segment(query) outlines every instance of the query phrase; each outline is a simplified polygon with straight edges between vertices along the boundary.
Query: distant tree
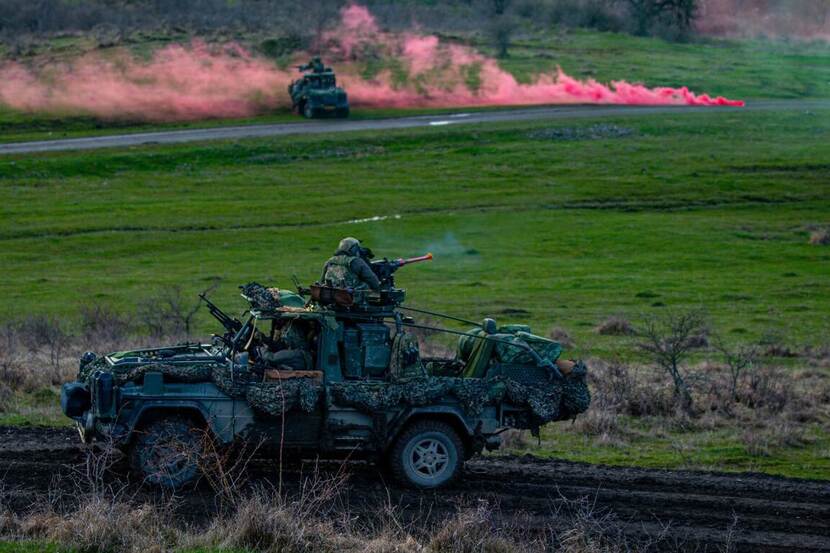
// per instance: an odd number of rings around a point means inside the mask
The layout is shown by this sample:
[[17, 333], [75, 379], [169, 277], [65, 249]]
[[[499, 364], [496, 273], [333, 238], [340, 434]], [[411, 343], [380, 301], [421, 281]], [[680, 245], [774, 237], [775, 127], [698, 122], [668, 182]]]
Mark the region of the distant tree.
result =
[[514, 19], [507, 15], [493, 17], [487, 27], [487, 31], [493, 44], [496, 48], [498, 57], [503, 58], [508, 56], [512, 38], [516, 25]]
[[650, 33], [658, 23], [668, 25], [678, 32], [685, 33], [689, 31], [696, 15], [698, 0], [619, 0], [627, 6], [633, 19], [635, 34], [646, 35]]

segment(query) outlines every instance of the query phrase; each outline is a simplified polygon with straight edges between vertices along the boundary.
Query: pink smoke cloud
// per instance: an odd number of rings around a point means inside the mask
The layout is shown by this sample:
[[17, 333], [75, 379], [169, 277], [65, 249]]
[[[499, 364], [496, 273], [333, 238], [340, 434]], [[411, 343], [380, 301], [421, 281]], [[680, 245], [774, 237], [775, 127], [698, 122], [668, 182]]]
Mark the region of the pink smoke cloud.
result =
[[[149, 61], [142, 61], [124, 52], [108, 57], [92, 53], [68, 63], [48, 65], [36, 70], [13, 62], [0, 67], [0, 103], [20, 111], [88, 114], [105, 119], [161, 121], [250, 116], [290, 105], [286, 87], [297, 74], [279, 69], [267, 59], [255, 56], [236, 44], [213, 50], [201, 42], [187, 46], [175, 45], [158, 50]], [[594, 80], [578, 80], [560, 71], [541, 75], [526, 85], [499, 67], [497, 62], [463, 45], [442, 43], [436, 36], [407, 33], [398, 35], [382, 32], [367, 8], [353, 4], [343, 10], [340, 27], [324, 37], [327, 61], [334, 60], [339, 78], [355, 107], [448, 107], [582, 103], [609, 104], [744, 105], [741, 101], [693, 93], [686, 88], [648, 87], [619, 80], [605, 85]], [[398, 75], [387, 69], [370, 79], [359, 76], [363, 55], [394, 62]], [[479, 82], [477, 87], [468, 86], [471, 80]]]

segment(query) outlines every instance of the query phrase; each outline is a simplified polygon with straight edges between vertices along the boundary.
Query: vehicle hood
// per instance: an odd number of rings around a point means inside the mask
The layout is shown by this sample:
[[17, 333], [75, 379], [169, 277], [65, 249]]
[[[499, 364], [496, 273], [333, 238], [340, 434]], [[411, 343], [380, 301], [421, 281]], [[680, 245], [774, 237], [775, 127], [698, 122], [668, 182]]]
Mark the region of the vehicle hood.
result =
[[163, 366], [197, 366], [225, 364], [224, 349], [208, 344], [179, 344], [181, 345], [148, 348], [115, 352], [103, 355], [98, 355], [89, 352], [84, 354], [80, 361], [78, 380], [84, 381], [95, 371], [111, 372], [120, 376], [124, 379], [131, 380], [130, 374], [142, 367], [141, 374], [154, 365]]

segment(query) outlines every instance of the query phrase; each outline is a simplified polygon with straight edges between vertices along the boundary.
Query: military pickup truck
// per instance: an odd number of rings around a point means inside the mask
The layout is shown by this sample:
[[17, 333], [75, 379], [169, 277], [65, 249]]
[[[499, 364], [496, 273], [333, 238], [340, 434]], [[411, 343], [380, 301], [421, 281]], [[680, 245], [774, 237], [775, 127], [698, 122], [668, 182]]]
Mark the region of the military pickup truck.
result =
[[323, 65], [319, 58], [313, 58], [308, 64], [298, 66], [298, 70], [305, 72], [301, 77], [290, 84], [288, 90], [292, 103], [293, 110], [307, 118], [335, 117], [340, 118], [348, 117], [350, 109], [347, 95], [344, 89], [337, 85], [337, 79], [332, 69]]
[[390, 286], [377, 292], [331, 289], [318, 285], [299, 294], [253, 284], [242, 287], [242, 295], [250, 304], [241, 320], [229, 316], [204, 297], [209, 309], [225, 329], [208, 344], [187, 344], [97, 355], [89, 352], [81, 358], [78, 379], [62, 386], [62, 411], [77, 422], [83, 441], [106, 441], [125, 451], [135, 472], [146, 482], [176, 489], [200, 478], [200, 457], [208, 447], [257, 442], [264, 453], [290, 450], [299, 457], [367, 458], [383, 462], [400, 483], [424, 490], [448, 485], [459, 475], [465, 461], [482, 450], [499, 448], [501, 433], [510, 428], [529, 429], [535, 433], [547, 422], [569, 419], [586, 410], [590, 401], [582, 362], [565, 375], [553, 363], [562, 353], [558, 343], [533, 335], [525, 325], [499, 326], [489, 318], [468, 332], [434, 329], [459, 334], [457, 354], [439, 359], [422, 358], [412, 328], [425, 327], [403, 312], [404, 291]]

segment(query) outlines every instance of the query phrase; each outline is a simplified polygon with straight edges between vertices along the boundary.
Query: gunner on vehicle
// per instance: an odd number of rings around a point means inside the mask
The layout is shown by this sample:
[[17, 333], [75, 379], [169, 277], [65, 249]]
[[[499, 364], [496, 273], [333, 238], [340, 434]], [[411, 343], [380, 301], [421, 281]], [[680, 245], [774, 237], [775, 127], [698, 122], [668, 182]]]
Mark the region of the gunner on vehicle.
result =
[[352, 237], [346, 237], [340, 241], [338, 248], [333, 255], [324, 265], [320, 282], [325, 285], [336, 288], [359, 290], [371, 289], [377, 291], [380, 287], [380, 282], [367, 261], [373, 257], [371, 250], [362, 247], [360, 241]]
[[274, 320], [274, 325], [269, 345], [263, 345], [258, 352], [260, 358], [276, 369], [300, 371], [309, 369], [311, 365], [311, 358], [308, 338], [297, 321], [282, 319]]

